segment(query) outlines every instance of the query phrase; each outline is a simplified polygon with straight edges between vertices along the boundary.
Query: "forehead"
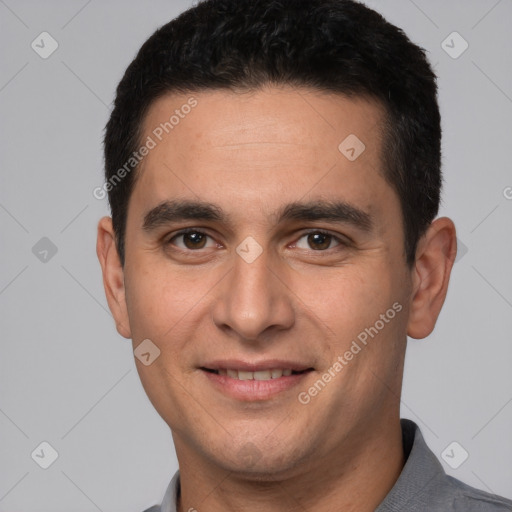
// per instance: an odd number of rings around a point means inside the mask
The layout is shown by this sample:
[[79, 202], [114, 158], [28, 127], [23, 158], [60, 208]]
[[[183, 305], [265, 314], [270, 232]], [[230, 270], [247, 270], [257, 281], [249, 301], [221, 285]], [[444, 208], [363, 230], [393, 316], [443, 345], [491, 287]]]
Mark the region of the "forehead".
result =
[[270, 87], [256, 91], [242, 92], [212, 90], [183, 94], [169, 94], [158, 99], [150, 106], [144, 120], [142, 142], [151, 140], [152, 148], [140, 164], [134, 194], [143, 202], [152, 206], [173, 196], [200, 199], [214, 203], [224, 200], [230, 202], [227, 206], [243, 205], [248, 210], [286, 200], [313, 199], [317, 197], [349, 199], [372, 211], [379, 200], [397, 200], [381, 173], [381, 160], [383, 108], [376, 102], [363, 98], [350, 99], [340, 95], [290, 87]]
[[[276, 145], [293, 143], [314, 148], [320, 151], [336, 151], [340, 143], [349, 135], [357, 135], [372, 145], [378, 142], [384, 110], [378, 102], [365, 97], [349, 98], [343, 95], [287, 86], [269, 87], [243, 92], [223, 90], [209, 90], [186, 94], [168, 94], [155, 100], [150, 106], [143, 121], [143, 133], [156, 139], [157, 143], [175, 140], [177, 145], [184, 140], [200, 152], [217, 147], [227, 151], [243, 144], [264, 143]], [[318, 144], [321, 137], [324, 144]]]

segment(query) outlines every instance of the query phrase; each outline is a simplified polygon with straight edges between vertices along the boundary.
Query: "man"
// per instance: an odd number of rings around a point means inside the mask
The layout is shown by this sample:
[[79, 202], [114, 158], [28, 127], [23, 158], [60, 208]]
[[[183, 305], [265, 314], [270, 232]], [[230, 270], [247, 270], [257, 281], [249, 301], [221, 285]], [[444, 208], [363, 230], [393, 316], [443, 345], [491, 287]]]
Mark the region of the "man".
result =
[[399, 418], [400, 393], [407, 336], [421, 339], [431, 334], [443, 304], [456, 251], [455, 226], [449, 218], [437, 218], [440, 194], [440, 124], [435, 78], [423, 51], [377, 13], [351, 0], [208, 0], [197, 5], [154, 33], [128, 68], [120, 84], [105, 136], [106, 185], [113, 215], [99, 222], [97, 247], [108, 302], [120, 334], [133, 341], [139, 375], [150, 400], [171, 429], [180, 468], [157, 511], [399, 511], [512, 511], [512, 502], [469, 487], [446, 475], [414, 423]]

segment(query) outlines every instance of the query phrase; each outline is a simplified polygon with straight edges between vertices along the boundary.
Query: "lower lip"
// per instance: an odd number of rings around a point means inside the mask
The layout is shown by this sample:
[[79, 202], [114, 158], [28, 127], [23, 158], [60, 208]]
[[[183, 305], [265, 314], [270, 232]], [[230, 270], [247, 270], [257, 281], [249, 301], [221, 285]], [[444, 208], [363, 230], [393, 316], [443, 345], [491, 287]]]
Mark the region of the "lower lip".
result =
[[259, 401], [269, 399], [280, 393], [287, 391], [298, 385], [309, 375], [310, 371], [302, 372], [304, 373], [290, 375], [268, 380], [240, 380], [210, 372], [205, 370], [201, 370], [213, 385], [223, 393], [235, 399], [246, 401]]

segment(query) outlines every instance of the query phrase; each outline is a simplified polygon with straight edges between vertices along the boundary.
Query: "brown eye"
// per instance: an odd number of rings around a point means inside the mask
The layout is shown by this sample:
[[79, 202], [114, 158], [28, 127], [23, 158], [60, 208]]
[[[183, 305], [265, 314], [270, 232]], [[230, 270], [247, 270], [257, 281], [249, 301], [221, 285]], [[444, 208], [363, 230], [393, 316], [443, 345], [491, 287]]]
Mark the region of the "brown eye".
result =
[[319, 231], [314, 231], [316, 232], [311, 232], [304, 235], [299, 239], [295, 245], [299, 248], [303, 249], [319, 251], [323, 251], [341, 245], [341, 243], [339, 239], [333, 235]]
[[183, 239], [184, 243], [187, 248], [192, 249], [203, 248], [206, 243], [206, 235], [200, 233], [194, 232], [196, 233], [187, 233], [183, 235]]
[[[206, 234], [199, 231], [188, 231], [186, 232], [182, 232], [177, 234], [169, 240], [169, 243], [178, 247], [181, 249], [191, 250], [195, 250], [202, 249], [207, 247], [208, 240], [210, 237]], [[212, 245], [213, 240], [210, 244], [210, 248]]]
[[308, 243], [311, 248], [315, 250], [321, 250], [329, 248], [332, 238], [331, 236], [323, 233], [316, 233], [308, 235]]

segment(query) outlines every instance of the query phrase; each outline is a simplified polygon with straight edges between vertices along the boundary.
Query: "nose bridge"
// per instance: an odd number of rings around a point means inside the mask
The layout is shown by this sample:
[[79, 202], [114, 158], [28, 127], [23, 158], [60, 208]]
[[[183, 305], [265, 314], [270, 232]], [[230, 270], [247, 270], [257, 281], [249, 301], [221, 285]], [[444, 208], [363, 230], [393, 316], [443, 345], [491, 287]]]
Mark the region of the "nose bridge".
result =
[[214, 320], [218, 327], [228, 327], [234, 331], [242, 338], [248, 340], [256, 340], [262, 332], [271, 327], [282, 329], [291, 326], [293, 322], [293, 308], [285, 287], [276, 276], [276, 269], [271, 268], [272, 260], [264, 250], [257, 257], [245, 258], [243, 253], [239, 254], [240, 250], [251, 248], [242, 243], [233, 259], [233, 268], [224, 284], [223, 289], [217, 298], [213, 313]]
[[234, 301], [249, 311], [254, 309], [255, 314], [257, 310], [270, 309], [270, 303], [272, 299], [270, 276], [270, 271], [268, 267], [268, 256], [262, 255], [254, 261], [248, 262], [240, 258], [235, 258], [234, 266], [232, 276], [233, 297]]

